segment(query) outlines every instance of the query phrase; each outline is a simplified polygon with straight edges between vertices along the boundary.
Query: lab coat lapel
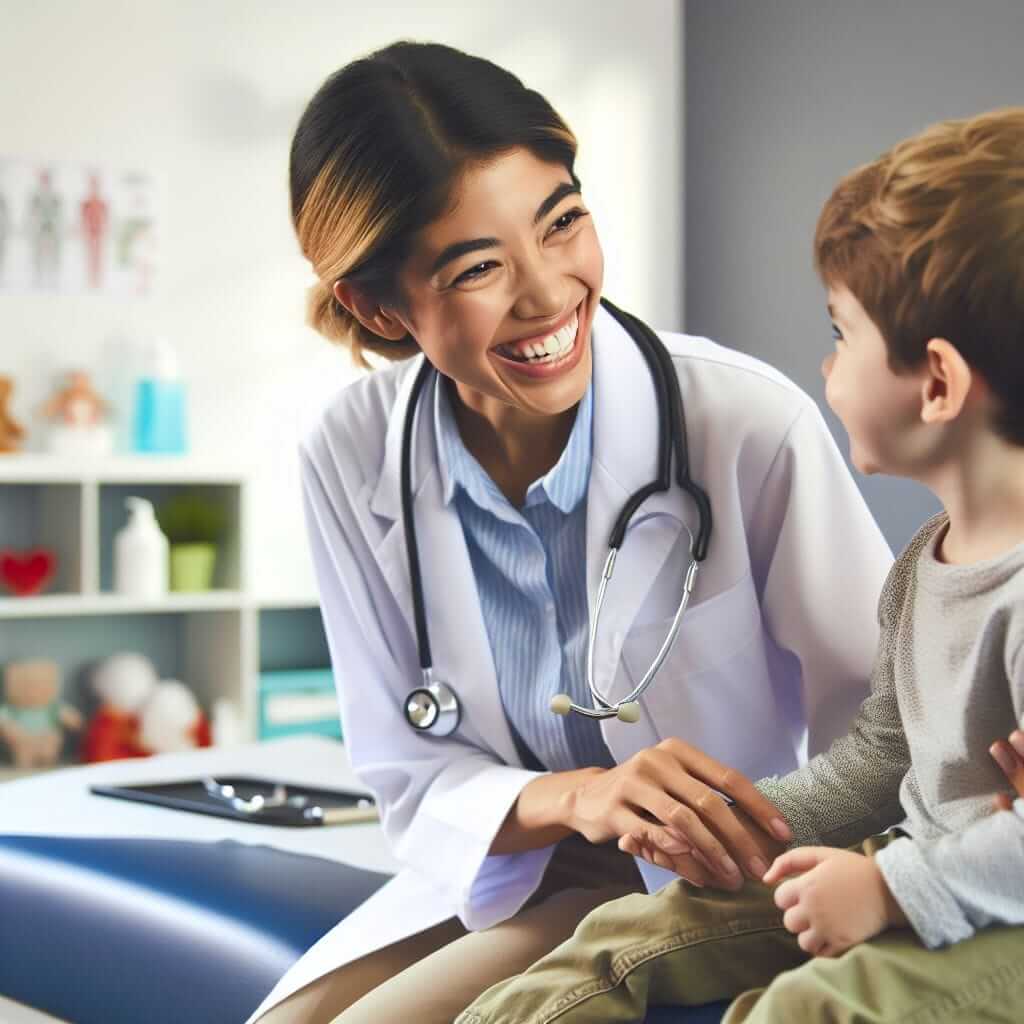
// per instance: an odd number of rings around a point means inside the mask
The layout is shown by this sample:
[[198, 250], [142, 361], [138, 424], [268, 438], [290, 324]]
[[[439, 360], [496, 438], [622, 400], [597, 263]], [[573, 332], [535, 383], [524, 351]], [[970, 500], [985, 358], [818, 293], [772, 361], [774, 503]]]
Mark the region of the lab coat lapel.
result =
[[[593, 622], [597, 593], [608, 552], [608, 541], [615, 522], [628, 497], [656, 478], [659, 429], [657, 395], [647, 363], [631, 337], [603, 307], [595, 319], [593, 340], [594, 384], [593, 456], [587, 508], [587, 570], [589, 613]], [[625, 536], [601, 614], [595, 646], [594, 669], [597, 686], [614, 700], [626, 694], [625, 674], [617, 672], [623, 641], [648, 592], [678, 538], [682, 525], [683, 499], [677, 486], [667, 492], [653, 494], [637, 509]]]
[[[492, 749], [504, 763], [520, 764], [498, 691], [495, 667], [462, 526], [454, 504], [444, 505], [433, 416], [434, 386], [432, 382], [425, 387], [419, 399], [413, 441], [412, 493], [423, 590], [435, 677], [452, 685], [462, 702], [463, 722], [459, 729], [466, 739]], [[401, 513], [400, 480], [402, 429], [414, 379], [423, 357], [417, 357], [401, 383], [389, 421], [381, 476], [369, 505], [373, 514], [392, 521], [374, 554], [416, 643], [411, 582]]]

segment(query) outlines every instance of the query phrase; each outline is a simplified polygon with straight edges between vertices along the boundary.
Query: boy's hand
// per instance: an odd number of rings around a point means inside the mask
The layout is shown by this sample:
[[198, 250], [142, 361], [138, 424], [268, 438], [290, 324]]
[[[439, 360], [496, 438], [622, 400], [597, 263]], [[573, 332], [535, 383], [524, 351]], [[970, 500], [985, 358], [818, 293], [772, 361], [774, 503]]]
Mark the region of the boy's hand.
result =
[[906, 919], [890, 892], [873, 858], [845, 850], [825, 847], [804, 847], [788, 851], [775, 860], [763, 879], [766, 884], [772, 884], [799, 872], [804, 872], [779, 884], [774, 897], [776, 905], [785, 912], [783, 920], [787, 930], [797, 935], [800, 947], [811, 956], [833, 957], [893, 926], [907, 925]]
[[[1006, 740], [997, 740], [988, 750], [1003, 771], [1019, 797], [1024, 797], [1024, 732], [1015, 729]], [[994, 797], [995, 810], [1010, 810], [1012, 806], [1012, 799], [1009, 795], [1000, 793]]]

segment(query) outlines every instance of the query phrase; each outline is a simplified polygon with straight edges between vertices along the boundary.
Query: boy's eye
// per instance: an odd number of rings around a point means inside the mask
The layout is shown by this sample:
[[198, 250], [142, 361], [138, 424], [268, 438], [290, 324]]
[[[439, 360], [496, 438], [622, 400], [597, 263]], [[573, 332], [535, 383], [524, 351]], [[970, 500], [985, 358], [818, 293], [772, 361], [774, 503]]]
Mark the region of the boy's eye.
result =
[[841, 331], [835, 323], [831, 323], [832, 336], [833, 340], [838, 342], [844, 340], [843, 336]]

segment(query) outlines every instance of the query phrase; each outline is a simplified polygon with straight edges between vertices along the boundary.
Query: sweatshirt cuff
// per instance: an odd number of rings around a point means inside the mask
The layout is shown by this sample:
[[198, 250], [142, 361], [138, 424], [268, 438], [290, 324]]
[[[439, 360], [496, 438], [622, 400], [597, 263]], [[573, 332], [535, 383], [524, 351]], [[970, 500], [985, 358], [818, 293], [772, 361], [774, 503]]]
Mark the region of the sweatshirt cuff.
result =
[[931, 949], [956, 943], [974, 935], [974, 928], [963, 913], [954, 897], [936, 874], [912, 839], [900, 837], [875, 854], [875, 860], [892, 895], [903, 911], [914, 930], [925, 946]]

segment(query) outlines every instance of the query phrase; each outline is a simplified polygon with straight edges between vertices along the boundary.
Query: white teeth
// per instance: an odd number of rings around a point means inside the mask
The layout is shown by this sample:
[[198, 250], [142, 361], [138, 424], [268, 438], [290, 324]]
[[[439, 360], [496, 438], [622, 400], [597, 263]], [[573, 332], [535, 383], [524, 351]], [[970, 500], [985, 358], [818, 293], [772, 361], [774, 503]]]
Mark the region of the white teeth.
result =
[[[559, 360], [572, 348], [578, 328], [578, 317], [574, 314], [571, 320], [562, 328], [542, 341], [526, 344], [519, 347], [518, 352], [519, 357], [525, 357], [527, 362], [546, 364]], [[510, 355], [515, 353], [515, 349], [511, 345], [509, 349]]]

